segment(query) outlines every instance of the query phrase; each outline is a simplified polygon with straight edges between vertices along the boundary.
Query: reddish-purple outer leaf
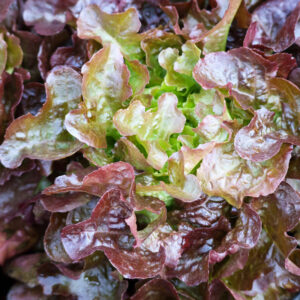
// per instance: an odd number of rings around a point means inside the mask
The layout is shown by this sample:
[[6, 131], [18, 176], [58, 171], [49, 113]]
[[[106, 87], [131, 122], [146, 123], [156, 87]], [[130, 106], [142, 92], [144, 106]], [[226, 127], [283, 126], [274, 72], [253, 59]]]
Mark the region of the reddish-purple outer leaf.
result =
[[[269, 234], [280, 251], [285, 258], [285, 267], [291, 272], [299, 276], [300, 276], [300, 265], [296, 265], [289, 257], [294, 252], [297, 245], [297, 242], [295, 238], [288, 235], [287, 232], [292, 230], [299, 222], [300, 218], [300, 195], [296, 192], [288, 184], [283, 182], [273, 194], [253, 200], [253, 207], [257, 209], [268, 234]], [[297, 252], [295, 253], [299, 256]]]
[[[13, 257], [18, 254], [28, 251], [37, 241], [39, 236], [38, 237], [37, 231], [34, 227], [31, 222], [18, 217], [19, 218], [10, 219], [8, 223], [1, 222], [0, 241], [0, 265], [2, 265], [9, 259]], [[25, 214], [24, 219], [29, 218]]]
[[62, 1], [50, 0], [46, 0], [41, 2], [37, 0], [30, 0], [26, 2], [24, 9], [23, 16], [26, 25], [31, 26], [33, 25], [36, 32], [41, 35], [50, 36], [59, 33], [64, 28], [66, 20], [66, 10], [78, 2], [75, 0], [68, 0]]
[[277, 53], [269, 56], [265, 55], [264, 56], [265, 58], [272, 62], [276, 63], [278, 67], [277, 75], [280, 77], [287, 78], [290, 72], [296, 67], [297, 67], [297, 62], [295, 58], [290, 54], [286, 53]]
[[0, 127], [1, 141], [3, 136], [4, 131], [7, 127], [15, 118], [15, 112], [17, 107], [21, 101], [24, 88], [23, 84], [24, 80], [28, 80], [30, 76], [28, 72], [24, 69], [18, 68], [11, 75], [5, 72], [0, 80], [0, 123], [1, 129]]
[[247, 32], [244, 42], [244, 46], [248, 47], [251, 46], [262, 46], [268, 48], [270, 48], [276, 52], [280, 52], [286, 49], [299, 39], [299, 34], [297, 27], [300, 11], [299, 0], [269, 0], [257, 8], [252, 15], [252, 22]]
[[141, 279], [154, 277], [160, 274], [164, 264], [166, 257], [163, 247], [160, 247], [159, 251], [154, 253], [146, 249], [140, 247], [133, 250], [119, 249], [105, 249], [104, 252], [106, 256], [114, 267], [126, 278], [141, 278]]
[[105, 193], [99, 201], [92, 213], [91, 218], [83, 222], [63, 228], [61, 235], [63, 244], [67, 252], [72, 259], [78, 260], [91, 254], [97, 250], [103, 250], [106, 248], [111, 248], [128, 247], [131, 245], [121, 244], [130, 241], [130, 230], [125, 221], [132, 215], [132, 210], [123, 197], [120, 191], [113, 189]]
[[215, 195], [223, 197], [231, 204], [239, 208], [242, 206], [243, 198], [247, 196], [257, 197], [261, 195], [267, 195], [275, 191], [278, 186], [283, 180], [287, 172], [292, 150], [291, 146], [286, 145], [282, 145], [281, 150], [272, 158], [263, 162], [252, 162], [241, 158], [234, 149], [233, 144], [227, 142], [227, 144], [215, 146], [212, 151], [205, 156], [200, 167], [197, 172], [197, 177], [200, 181], [202, 190], [209, 195]]
[[47, 211], [54, 212], [67, 212], [72, 210], [86, 203], [91, 200], [92, 196], [88, 194], [76, 192], [70, 192], [70, 193], [54, 195], [49, 195], [51, 196], [44, 195], [40, 196], [40, 200], [43, 206]]
[[19, 176], [23, 175], [23, 174], [33, 170], [36, 166], [35, 162], [31, 160], [25, 160], [23, 164], [19, 167], [15, 169], [9, 169], [5, 168], [2, 166], [0, 166], [0, 185], [2, 185], [6, 183], [8, 181], [14, 176]]
[[197, 228], [190, 232], [186, 234], [185, 238], [185, 243], [184, 248], [187, 248], [182, 254], [175, 268], [167, 268], [166, 273], [169, 278], [177, 277], [188, 285], [191, 286], [197, 285], [208, 280], [209, 274], [209, 270], [210, 252], [218, 242], [219, 239], [223, 237], [226, 233], [230, 229], [228, 221], [224, 217], [219, 220], [215, 226], [207, 228]]
[[[224, 52], [211, 53], [200, 59], [194, 69], [193, 74], [196, 81], [205, 89], [218, 88], [223, 88], [228, 89], [230, 93], [239, 103], [244, 109], [255, 108], [259, 108], [259, 104], [264, 104], [268, 88], [266, 81], [268, 77], [274, 77], [277, 71], [277, 67], [276, 63], [267, 60], [252, 50], [247, 48], [239, 48]], [[215, 70], [219, 70], [216, 74]]]
[[78, 260], [91, 254], [97, 250], [103, 250], [110, 261], [126, 278], [147, 278], [152, 277], [158, 274], [162, 268], [165, 260], [164, 248], [160, 248], [157, 254], [141, 247], [133, 248], [134, 242], [134, 238], [130, 231], [132, 230], [128, 225], [128, 221], [133, 214], [133, 210], [123, 197], [121, 191], [116, 189], [109, 189], [102, 197], [93, 211], [90, 219], [74, 225], [70, 225], [63, 228], [61, 235], [63, 246], [70, 257], [74, 260]]
[[[231, 288], [237, 291], [244, 291], [246, 295], [250, 295], [254, 296], [259, 295], [264, 295], [268, 289], [277, 286], [275, 290], [275, 295], [279, 293], [278, 288], [285, 288], [288, 283], [290, 291], [298, 291], [300, 287], [300, 282], [299, 277], [287, 271], [284, 266], [284, 258], [274, 243], [272, 243], [272, 238], [269, 237], [267, 233], [263, 230], [261, 234], [260, 239], [256, 247], [250, 250], [247, 264], [241, 269], [225, 280], [230, 284]], [[268, 299], [274, 299], [274, 294], [268, 298], [268, 295], [264, 296]]]
[[31, 76], [31, 81], [36, 81], [40, 79], [39, 71], [37, 67], [37, 56], [42, 39], [40, 36], [31, 32], [22, 30], [16, 30], [18, 31], [14, 31], [15, 35], [20, 39], [20, 43], [23, 53], [23, 58], [22, 67], [29, 71]]
[[199, 199], [199, 200], [192, 202], [184, 202], [178, 201], [178, 209], [175, 210], [169, 213], [168, 218], [171, 223], [178, 223], [181, 221], [188, 222], [191, 224], [205, 227], [209, 227], [213, 225], [221, 217], [223, 212], [226, 207], [226, 202], [223, 198], [219, 197], [209, 197], [203, 193]]
[[[18, 175], [16, 176], [12, 176], [10, 180], [5, 182], [5, 184], [0, 186], [0, 219], [7, 217], [13, 217], [20, 212], [20, 206], [33, 197], [38, 184], [41, 178], [40, 174], [35, 170], [28, 172], [24, 171], [24, 175], [21, 170], [22, 166], [17, 169], [11, 171], [16, 172], [10, 175]], [[19, 168], [19, 172], [17, 171]], [[26, 166], [26, 164], [23, 165]]]
[[210, 252], [210, 262], [213, 263], [223, 260], [226, 255], [235, 253], [241, 249], [250, 249], [254, 247], [257, 243], [260, 235], [261, 229], [261, 221], [258, 215], [249, 205], [245, 204], [241, 210], [239, 218], [236, 223], [234, 228], [228, 233], [222, 242], [220, 246]]
[[132, 188], [134, 183], [134, 178], [135, 176], [133, 167], [127, 163], [121, 162], [110, 164], [100, 168], [95, 171], [91, 172], [91, 168], [84, 170], [79, 174], [73, 173], [69, 175], [64, 175], [59, 177], [55, 179], [55, 184], [45, 189], [43, 193], [47, 195], [72, 191], [84, 192], [98, 196], [102, 196], [104, 193], [110, 189], [117, 188], [123, 191], [124, 197], [128, 197]]

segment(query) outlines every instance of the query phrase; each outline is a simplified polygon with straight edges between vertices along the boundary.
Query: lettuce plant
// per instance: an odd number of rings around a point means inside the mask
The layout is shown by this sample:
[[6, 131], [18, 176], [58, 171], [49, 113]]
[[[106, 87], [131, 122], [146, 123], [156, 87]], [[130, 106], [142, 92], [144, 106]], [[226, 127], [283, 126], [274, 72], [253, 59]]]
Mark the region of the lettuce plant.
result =
[[70, 299], [89, 300], [100, 299], [165, 300], [232, 299], [293, 299], [300, 290], [300, 101], [299, 0], [213, 0], [209, 1], [133, 0], [86, 1], [82, 0], [55, 1], [51, 0], [2, 0], [0, 12], [0, 250], [1, 282], [6, 282], [0, 293], [9, 300], [42, 299]]

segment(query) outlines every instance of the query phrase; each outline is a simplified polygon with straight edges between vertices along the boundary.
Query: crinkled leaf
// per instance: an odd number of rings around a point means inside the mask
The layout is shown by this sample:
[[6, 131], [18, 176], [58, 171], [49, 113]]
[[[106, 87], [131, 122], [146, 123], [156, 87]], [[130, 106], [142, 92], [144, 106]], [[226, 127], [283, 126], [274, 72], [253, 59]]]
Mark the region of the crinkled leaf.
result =
[[65, 129], [63, 123], [66, 113], [77, 105], [80, 100], [81, 93], [80, 88], [81, 78], [75, 71], [68, 67], [57, 67], [48, 75], [46, 83], [47, 100], [39, 114], [36, 116], [29, 114], [23, 116], [15, 120], [6, 131], [4, 143], [0, 146], [1, 162], [4, 166], [12, 168], [19, 166], [25, 157], [44, 159], [48, 160], [59, 159], [70, 155], [74, 153], [81, 147], [82, 144], [72, 138]]
[[90, 254], [99, 249], [103, 250], [110, 261], [124, 276], [130, 278], [134, 277], [147, 278], [156, 275], [162, 267], [164, 257], [162, 249], [157, 253], [153, 253], [146, 249], [140, 247], [133, 249], [134, 239], [130, 228], [127, 224], [133, 212], [132, 208], [127, 204], [120, 191], [115, 189], [112, 189], [104, 194], [93, 211], [90, 219], [74, 225], [70, 225], [64, 228], [61, 235], [64, 247], [71, 258], [77, 260]]
[[[226, 117], [223, 112], [223, 116], [207, 115], [203, 119], [199, 124], [197, 128], [191, 130], [197, 134], [197, 144], [198, 146], [194, 148], [194, 143], [189, 141], [192, 136], [179, 136], [178, 140], [184, 144], [181, 149], [184, 159], [184, 167], [185, 173], [191, 172], [196, 166], [205, 156], [208, 153], [216, 146], [214, 145], [222, 144], [230, 141], [232, 134], [232, 129], [223, 121]], [[210, 110], [210, 108], [207, 109]]]
[[277, 154], [280, 150], [282, 143], [280, 140], [277, 140], [267, 137], [268, 134], [274, 130], [274, 126], [273, 119], [275, 113], [271, 112], [264, 108], [262, 108], [254, 112], [254, 116], [249, 125], [239, 130], [235, 137], [234, 144], [236, 152], [244, 159], [248, 159], [252, 161], [257, 162], [263, 161], [271, 158]]
[[121, 299], [127, 287], [127, 282], [116, 279], [112, 273], [114, 270], [102, 253], [98, 253], [92, 257], [93, 263], [89, 264], [87, 261], [83, 272], [74, 278], [67, 276], [66, 272], [62, 273], [63, 268], [50, 263], [45, 263], [42, 256], [38, 262], [32, 263], [33, 258], [36, 259], [39, 254], [23, 256], [12, 262], [12, 264], [16, 264], [18, 260], [23, 263], [26, 268], [19, 268], [18, 271], [17, 278], [23, 281], [30, 273], [36, 282], [41, 286], [42, 286], [44, 295], [54, 296], [56, 299], [60, 294], [64, 298], [75, 297], [78, 299], [96, 299], [97, 297], [101, 297], [101, 299]]
[[170, 220], [171, 224], [175, 224], [181, 222], [179, 221], [187, 222], [196, 226], [200, 226], [207, 227], [213, 226], [223, 214], [227, 205], [225, 200], [220, 197], [210, 197], [204, 194], [202, 194], [198, 201], [190, 202], [180, 202], [179, 207], [168, 215], [168, 220]]
[[234, 254], [230, 255], [227, 260], [224, 260], [221, 265], [222, 266], [219, 265], [214, 275], [214, 278], [223, 278], [231, 276], [231, 275], [240, 270], [244, 268], [247, 263], [249, 255], [250, 249], [240, 249], [239, 251]]
[[184, 27], [181, 30], [178, 23], [178, 16], [177, 12], [169, 11], [171, 14], [175, 31], [178, 34], [182, 34], [187, 39], [200, 44], [202, 46], [204, 53], [220, 51], [225, 50], [228, 33], [232, 22], [241, 4], [241, 0], [234, 1], [211, 1], [212, 10], [200, 9], [197, 1], [192, 1], [187, 15], [183, 20]]
[[276, 286], [274, 287], [296, 291], [300, 289], [299, 277], [292, 274], [284, 268], [284, 259], [276, 246], [269, 238], [263, 230], [258, 243], [250, 252], [247, 264], [243, 269], [236, 272], [233, 275], [226, 279], [228, 286], [234, 290], [239, 291], [244, 291], [246, 295], [249, 294], [254, 296], [257, 295], [263, 295], [269, 287]]
[[[52, 212], [66, 213], [89, 202], [94, 196], [84, 193], [80, 192], [75, 192], [69, 191], [71, 192], [51, 195], [42, 195], [38, 197], [42, 205], [47, 211]], [[83, 180], [84, 176], [95, 170], [94, 167], [83, 168], [80, 163], [72, 162], [67, 167], [66, 173], [65, 177], [71, 182], [72, 181], [78, 182]], [[54, 182], [56, 183], [59, 179]], [[66, 179], [64, 182], [66, 183]]]
[[[239, 48], [224, 52], [210, 53], [198, 62], [194, 69], [194, 76], [196, 80], [202, 87], [207, 89], [212, 88], [223, 88], [228, 89], [231, 95], [234, 96], [241, 106], [245, 109], [247, 109], [251, 107], [257, 109], [266, 104], [271, 108], [275, 105], [271, 100], [268, 104], [268, 86], [266, 81], [268, 77], [275, 76], [277, 68], [276, 64], [265, 59], [261, 56], [248, 48]], [[219, 72], [215, 72], [216, 68]]]
[[181, 56], [178, 57], [174, 63], [174, 69], [176, 72], [190, 76], [192, 76], [192, 72], [195, 66], [199, 59], [201, 52], [199, 48], [193, 43], [191, 41], [187, 41], [183, 46], [182, 44], [182, 52]]
[[185, 240], [185, 249], [180, 258], [175, 268], [167, 268], [166, 273], [168, 277], [177, 277], [185, 283], [190, 286], [198, 285], [202, 282], [208, 281], [209, 275], [209, 260], [210, 252], [216, 245], [219, 241], [226, 233], [229, 229], [228, 221], [221, 218], [217, 224], [213, 227], [205, 228], [197, 228], [187, 233], [184, 238]]
[[217, 262], [224, 259], [226, 255], [235, 253], [241, 249], [250, 249], [254, 247], [258, 242], [261, 231], [261, 221], [259, 215], [248, 205], [245, 203], [240, 212], [239, 218], [236, 222], [235, 226], [225, 237], [220, 246], [210, 252], [210, 262]]
[[204, 144], [200, 144], [197, 148], [191, 148], [187, 146], [183, 145], [181, 149], [184, 159], [184, 171], [186, 174], [190, 173], [205, 156], [215, 147], [216, 143], [214, 142], [209, 142]]
[[91, 200], [92, 196], [84, 193], [70, 192], [71, 193], [64, 194], [60, 194], [48, 196], [44, 195], [40, 197], [41, 202], [43, 206], [47, 211], [54, 212], [67, 212], [80, 206], [85, 204], [86, 203]]
[[84, 192], [100, 197], [107, 191], [111, 189], [118, 189], [122, 190], [124, 197], [128, 197], [130, 194], [134, 184], [134, 169], [128, 163], [122, 162], [116, 162], [102, 167], [94, 171], [91, 167], [74, 172], [70, 172], [70, 174], [64, 175], [57, 177], [54, 184], [43, 191], [44, 194], [48, 195], [73, 191], [80, 192]]
[[223, 121], [224, 121], [224, 117], [211, 115], [207, 115], [199, 124], [197, 128], [194, 129], [194, 133], [195, 131], [200, 137], [202, 143], [210, 142], [223, 143], [230, 140], [231, 138], [232, 132], [231, 128], [226, 125]]
[[273, 78], [269, 80], [270, 93], [276, 100], [276, 96], [280, 100], [281, 104], [281, 113], [280, 117], [276, 121], [275, 130], [269, 134], [270, 137], [289, 143], [299, 145], [300, 141], [299, 137], [300, 137], [299, 125], [300, 123], [300, 108], [299, 103], [300, 95], [300, 89], [289, 81], [285, 79], [281, 78]]
[[[119, 162], [101, 168], [80, 179], [77, 175], [62, 176], [57, 178], [54, 186], [47, 188], [44, 192], [48, 194], [57, 192], [76, 191], [83, 191], [97, 195], [102, 196], [102, 198], [94, 210], [91, 218], [84, 216], [84, 221], [75, 225], [70, 225], [64, 228], [62, 233], [63, 243], [68, 254], [72, 257], [78, 259], [76, 255], [85, 256], [89, 252], [96, 251], [93, 247], [105, 249], [106, 254], [111, 261], [123, 275], [127, 274], [130, 277], [134, 277], [133, 272], [138, 272], [142, 278], [152, 276], [148, 274], [156, 274], [161, 270], [163, 262], [165, 258], [163, 248], [156, 253], [153, 253], [145, 248], [136, 248], [136, 251], [132, 246], [136, 237], [139, 244], [151, 234], [165, 219], [166, 213], [163, 204], [155, 199], [149, 199], [138, 197], [135, 199], [131, 198], [132, 190], [134, 186], [134, 172], [131, 166], [123, 162]], [[147, 209], [158, 215], [155, 220], [148, 224], [146, 228], [137, 232], [135, 218], [133, 213], [133, 209]], [[85, 232], [80, 233], [79, 227], [88, 225], [94, 222], [103, 224], [95, 227], [94, 242], [88, 247], [81, 248]], [[135, 270], [137, 267], [129, 267], [133, 270], [128, 271], [128, 266], [132, 266], [142, 264], [148, 264], [148, 257], [152, 257], [151, 261], [154, 265], [149, 268], [141, 268], [140, 271]], [[106, 230], [107, 226], [106, 221], [112, 221], [111, 230]], [[123, 225], [120, 227], [115, 224], [117, 216]], [[107, 213], [114, 213], [115, 217], [107, 219]], [[77, 234], [81, 236], [77, 242], [72, 238]], [[98, 234], [105, 244], [99, 245]], [[118, 207], [123, 207], [124, 214], [127, 211], [127, 218]], [[108, 236], [116, 240], [108, 243]], [[122, 200], [120, 189], [126, 198]], [[117, 230], [122, 235], [118, 240]], [[75, 215], [72, 218], [71, 215], [67, 218], [78, 219]], [[91, 231], [91, 227], [87, 233], [90, 237]], [[101, 228], [106, 231], [96, 231]], [[122, 257], [127, 257], [124, 262]], [[67, 251], [75, 251], [72, 254]], [[87, 212], [88, 217], [91, 212]], [[82, 220], [81, 216], [78, 221]], [[112, 193], [112, 197], [108, 196]], [[73, 234], [70, 233], [74, 230]]]
[[220, 92], [213, 89], [207, 90], [201, 89], [200, 93], [189, 94], [185, 103], [183, 103], [183, 108], [181, 109], [184, 114], [189, 122], [195, 127], [208, 115], [222, 115], [224, 111], [224, 107], [225, 103], [224, 96]]
[[61, 235], [64, 247], [71, 258], [77, 260], [87, 256], [98, 250], [102, 250], [112, 248], [127, 247], [131, 247], [133, 240], [130, 235], [130, 229], [125, 221], [132, 215], [132, 210], [125, 201], [125, 200], [119, 190], [110, 190], [104, 194], [93, 211], [90, 219], [80, 223], [63, 228]]
[[145, 107], [141, 102], [137, 100], [131, 103], [127, 109], [119, 110], [114, 116], [114, 123], [119, 132], [124, 136], [131, 136], [135, 135], [143, 145], [147, 153], [147, 160], [150, 165], [159, 170], [164, 165], [168, 158], [168, 157], [164, 150], [163, 146], [168, 147], [168, 141], [172, 133], [180, 133], [183, 129], [185, 118], [181, 112], [177, 108], [177, 98], [174, 94], [168, 93], [164, 93], [158, 100], [158, 106], [157, 111], [149, 110], [145, 112]]
[[[215, 26], [222, 18], [229, 4], [228, 0], [224, 1], [215, 1], [211, 2], [212, 10], [207, 10], [206, 8], [200, 9], [198, 1], [190, 1], [189, 5], [184, 10], [184, 12], [178, 7], [174, 10], [168, 10], [169, 14], [173, 23], [174, 29], [176, 33], [182, 35], [189, 40], [196, 41], [205, 33]], [[178, 12], [185, 17], [182, 19], [183, 26], [182, 30], [179, 25], [179, 17]]]
[[57, 295], [68, 296], [73, 295], [79, 300], [100, 298], [107, 300], [114, 299], [116, 300], [121, 298], [127, 287], [127, 282], [116, 279], [112, 276], [113, 269], [103, 255], [99, 256], [103, 258], [96, 267], [88, 269], [81, 273], [80, 277], [77, 279], [72, 279], [61, 274], [54, 265], [49, 265], [41, 269], [39, 277], [39, 282], [42, 287], [43, 285], [43, 291], [45, 295]]
[[241, 129], [237, 134], [235, 138], [235, 148], [241, 157], [255, 161], [262, 161], [270, 158], [277, 154], [280, 149], [281, 144], [285, 142], [298, 145], [300, 144], [300, 134], [299, 130], [300, 114], [299, 102], [300, 96], [300, 90], [288, 81], [281, 78], [273, 78], [269, 80], [270, 93], [276, 100], [276, 96], [280, 99], [282, 108], [282, 113], [275, 117], [275, 113], [269, 111], [264, 107], [254, 112], [254, 116], [249, 125]]
[[83, 75], [82, 92], [84, 99], [79, 108], [71, 112], [66, 116], [65, 125], [68, 131], [78, 139], [95, 148], [106, 148], [106, 131], [112, 128], [112, 117], [116, 110], [120, 108], [122, 104], [127, 98], [131, 96], [132, 92], [128, 82], [129, 78], [129, 73], [128, 69], [124, 63], [123, 58], [118, 47], [112, 44], [105, 47], [96, 53], [89, 62], [85, 64], [82, 71]]
[[287, 173], [288, 166], [291, 155], [292, 148], [287, 145], [282, 145], [281, 150], [274, 156], [270, 159], [263, 162], [252, 162], [241, 158], [236, 152], [232, 143], [228, 143], [223, 145], [217, 145], [204, 157], [201, 165], [197, 172], [197, 176], [203, 191], [209, 195], [220, 196], [224, 198], [231, 204], [237, 207], [241, 207], [244, 196], [252, 196], [257, 197], [261, 195], [267, 195], [274, 192]]
[[277, 75], [280, 77], [287, 78], [291, 71], [296, 67], [297, 67], [297, 62], [296, 60], [291, 54], [287, 53], [275, 53], [277, 54], [269, 55], [264, 55], [265, 58], [272, 62], [276, 63], [278, 67]]
[[129, 250], [123, 249], [122, 250], [118, 249], [117, 250], [112, 248], [104, 251], [106, 256], [109, 260], [118, 270], [125, 278], [150, 278], [160, 274], [162, 268], [165, 261], [165, 253], [163, 248], [161, 247], [158, 252], [152, 252], [146, 249], [140, 247], [133, 250]]

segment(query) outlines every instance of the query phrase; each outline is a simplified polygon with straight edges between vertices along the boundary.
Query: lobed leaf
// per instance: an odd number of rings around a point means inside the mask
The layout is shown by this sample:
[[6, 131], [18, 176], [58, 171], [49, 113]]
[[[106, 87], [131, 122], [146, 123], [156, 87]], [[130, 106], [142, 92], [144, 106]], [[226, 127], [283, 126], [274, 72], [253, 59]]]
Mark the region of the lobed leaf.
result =
[[141, 36], [137, 34], [141, 26], [136, 9], [131, 8], [122, 13], [107, 14], [96, 5], [91, 5], [84, 8], [81, 12], [77, 22], [78, 32], [78, 36], [83, 39], [93, 39], [101, 43], [103, 46], [111, 44], [115, 47], [119, 48], [124, 56], [132, 60], [139, 59], [143, 56], [140, 47]]
[[25, 157], [42, 159], [47, 160], [53, 160], [62, 158], [70, 155], [76, 152], [81, 147], [81, 143], [72, 138], [65, 129], [63, 124], [65, 115], [79, 103], [81, 94], [80, 88], [81, 78], [75, 71], [68, 67], [57, 67], [48, 75], [46, 83], [46, 89], [47, 99], [41, 111], [35, 116], [28, 114], [20, 117], [13, 122], [8, 128], [5, 135], [5, 140], [0, 147], [1, 162], [5, 167], [14, 168], [20, 166]]
[[103, 48], [94, 55], [89, 62], [85, 64], [82, 71], [83, 75], [82, 91], [84, 102], [80, 103], [79, 108], [70, 112], [66, 117], [65, 121], [65, 125], [68, 131], [79, 140], [90, 146], [97, 148], [106, 148], [106, 132], [112, 128], [112, 118], [114, 113], [121, 107], [123, 102], [132, 95], [132, 91], [129, 85], [129, 73], [128, 69], [124, 63], [122, 55], [119, 48], [112, 44]]
[[221, 196], [227, 200], [230, 204], [239, 208], [242, 204], [244, 196], [250, 196], [257, 197], [261, 195], [267, 195], [275, 191], [278, 186], [284, 178], [287, 172], [289, 162], [292, 148], [287, 145], [283, 145], [278, 153], [270, 159], [262, 162], [254, 162], [242, 159], [236, 152], [232, 142], [227, 144], [215, 146], [203, 159], [202, 163], [197, 172], [197, 177], [200, 182], [202, 190], [209, 195]]

